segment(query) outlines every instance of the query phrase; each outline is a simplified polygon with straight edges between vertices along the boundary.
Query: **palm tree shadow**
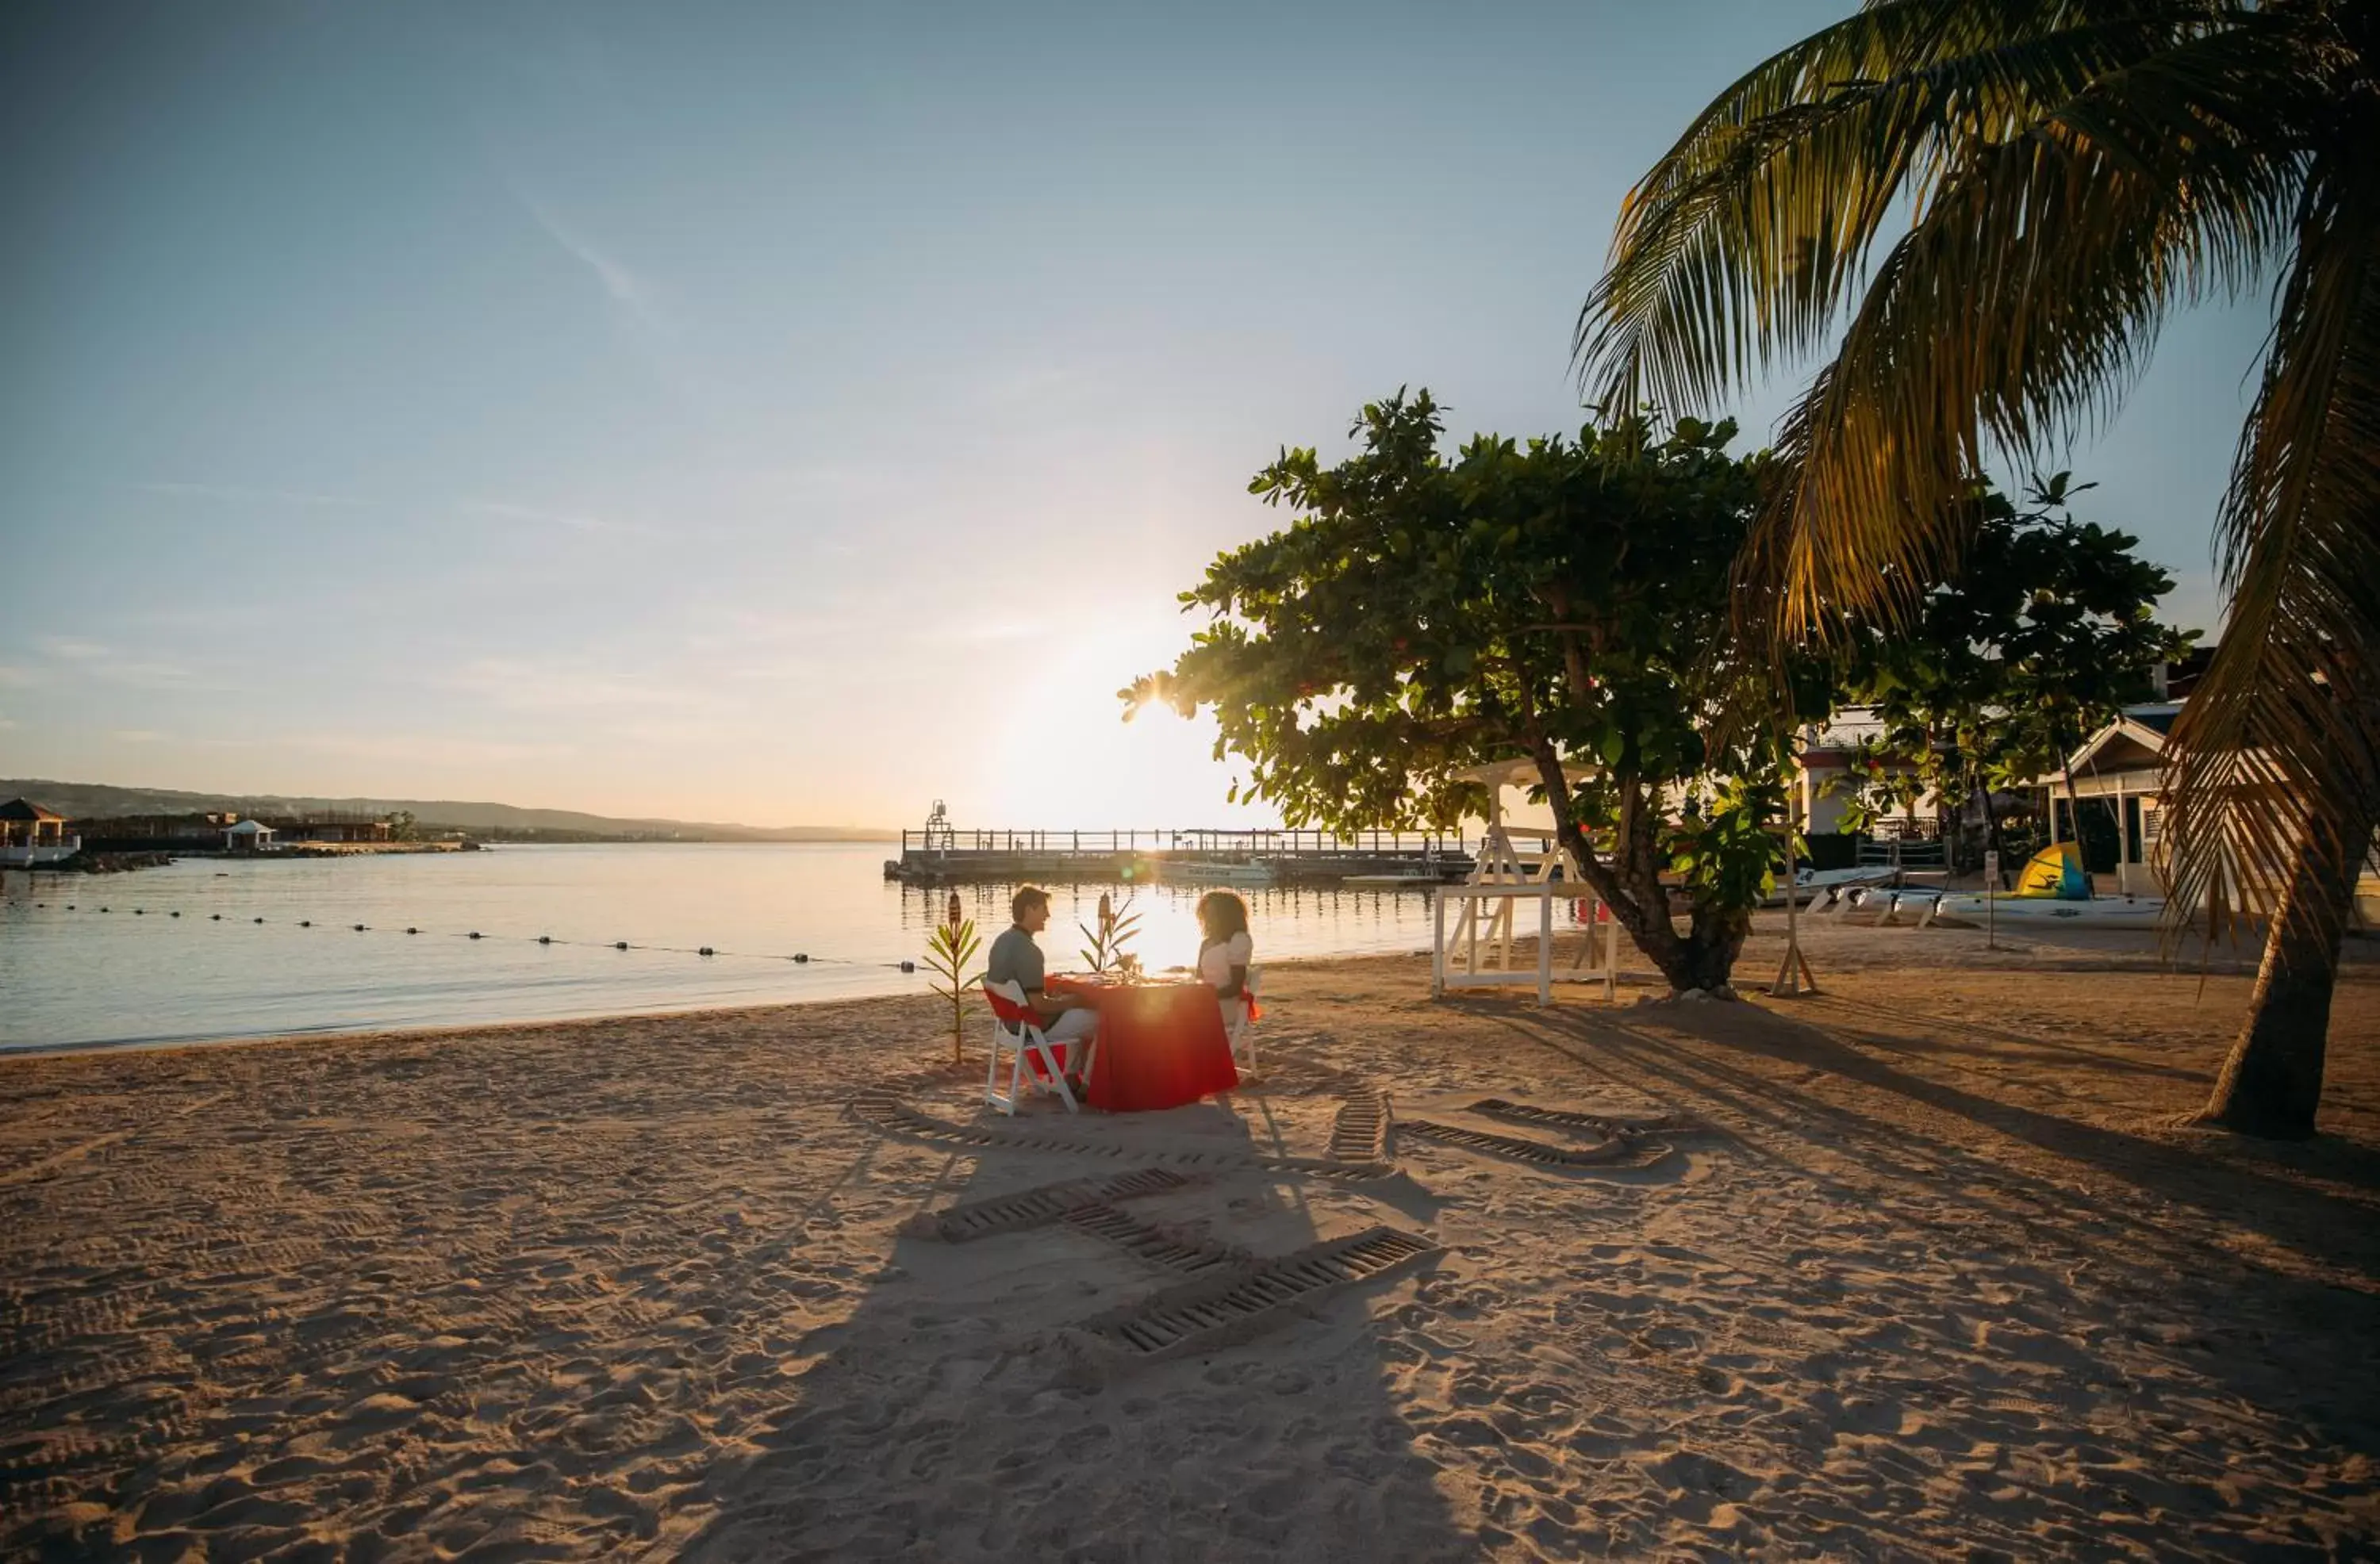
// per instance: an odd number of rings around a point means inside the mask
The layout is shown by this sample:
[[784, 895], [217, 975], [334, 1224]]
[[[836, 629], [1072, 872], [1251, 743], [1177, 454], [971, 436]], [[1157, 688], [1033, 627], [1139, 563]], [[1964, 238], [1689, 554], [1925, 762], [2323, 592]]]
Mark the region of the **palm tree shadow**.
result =
[[[1766, 1162], [1850, 1205], [1869, 1205], [1881, 1186], [1907, 1191], [1899, 1210], [1964, 1248], [1996, 1225], [2031, 1253], [2061, 1253], [2084, 1263], [2118, 1293], [2147, 1299], [2170, 1294], [2178, 1279], [2205, 1279], [2224, 1289], [2230, 1318], [2206, 1327], [2206, 1367], [2249, 1402], [2275, 1407], [2353, 1449], [2365, 1447], [2376, 1429], [2353, 1386], [2373, 1387], [2361, 1366], [2341, 1381], [2338, 1345], [2380, 1329], [2380, 1158], [2348, 1143], [2322, 1148], [2323, 1172], [2355, 1194], [2330, 1194], [2191, 1144], [2125, 1133], [1911, 1073], [1899, 1037], [1814, 1025], [1794, 1016], [1731, 1008], [1728, 1017], [1681, 1012], [1663, 1017], [1664, 1036], [1585, 1009], [1505, 1014], [1501, 1024], [1616, 1081], [1642, 1086], [1649, 1080], [1681, 1108], [1744, 1125], [1736, 1147], [1750, 1163]], [[2130, 1194], [2095, 1194], [1991, 1138], [2087, 1164], [2129, 1187]], [[2263, 1244], [2296, 1251], [2295, 1274], [2248, 1260], [2213, 1239], [2226, 1226], [2254, 1231]], [[1869, 1092], [1885, 1092], [1925, 1111], [1913, 1114], [1879, 1103]], [[2106, 1072], [2110, 1096], [2120, 1101], [2127, 1075]]]
[[[940, 1236], [921, 1206], [847, 1319], [803, 1343], [820, 1355], [797, 1375], [795, 1398], [752, 1437], [753, 1455], [704, 1479], [711, 1519], [682, 1549], [701, 1559], [1034, 1557], [1128, 1559], [1171, 1558], [1474, 1558], [1477, 1544], [1458, 1525], [1395, 1402], [1391, 1369], [1360, 1294], [1383, 1283], [1319, 1299], [1303, 1315], [1241, 1344], [1165, 1362], [1141, 1363], [1075, 1328], [1080, 1321], [1185, 1280], [1184, 1275], [1064, 1220], [954, 1243]], [[1038, 1103], [1029, 1119], [1048, 1138], [1116, 1149], [1113, 1155], [992, 1146], [963, 1158], [928, 1206], [983, 1201], [1065, 1180], [1112, 1177], [1169, 1148], [1209, 1153], [1215, 1165], [1188, 1189], [1114, 1205], [1142, 1226], [1269, 1257], [1384, 1219], [1411, 1229], [1393, 1210], [1415, 1203], [1408, 1188], [1381, 1210], [1343, 1186], [1231, 1164], [1292, 1143], [1265, 1094], [1245, 1092], [1162, 1113], [1070, 1118]]]
[[[1825, 1029], [1797, 1018], [1768, 1012], [1768, 1022], [1796, 1059], [1841, 1078], [1879, 1088], [2056, 1155], [2082, 1160], [2149, 1194], [2252, 1227], [2275, 1242], [2349, 1266], [2380, 1290], [2380, 1244], [2339, 1243], [2341, 1224], [2350, 1232], [2368, 1232], [2380, 1197], [2380, 1156], [2359, 1145], [2340, 1141], [2321, 1148], [2328, 1174], [2367, 1193], [2367, 1200], [2347, 1199], [2277, 1177], [2242, 1159], [2209, 1156], [2204, 1148], [2046, 1111], [1914, 1073], [1891, 1061], [1923, 1056], [1904, 1038], [1850, 1024]], [[1712, 1029], [1695, 1027], [1696, 1034], [1716, 1047], [1749, 1050], [1761, 1045]], [[2057, 1090], [2081, 1112], [2121, 1097], [2117, 1084], [2107, 1097]], [[2126, 1212], [2082, 1203], [2137, 1231], [2144, 1225]], [[2117, 1065], [2077, 1049], [2103, 1077], [2119, 1075]]]

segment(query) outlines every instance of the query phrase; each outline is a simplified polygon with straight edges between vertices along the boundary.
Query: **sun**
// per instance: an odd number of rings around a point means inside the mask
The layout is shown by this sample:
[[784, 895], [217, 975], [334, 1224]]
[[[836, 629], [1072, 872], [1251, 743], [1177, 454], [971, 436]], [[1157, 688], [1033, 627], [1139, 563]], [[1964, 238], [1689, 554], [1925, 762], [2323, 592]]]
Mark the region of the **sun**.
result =
[[1216, 730], [1211, 715], [1184, 720], [1161, 701], [1144, 704], [1127, 720], [1117, 691], [1140, 673], [1162, 665], [1179, 647], [1181, 625], [1169, 620], [1160, 629], [1111, 629], [1070, 640], [1037, 664], [1015, 708], [1028, 718], [1002, 728], [986, 758], [992, 772], [982, 780], [981, 794], [1000, 818], [986, 825], [1105, 830], [1268, 824], [1271, 818], [1228, 800], [1231, 785], [1245, 768], [1214, 758]]

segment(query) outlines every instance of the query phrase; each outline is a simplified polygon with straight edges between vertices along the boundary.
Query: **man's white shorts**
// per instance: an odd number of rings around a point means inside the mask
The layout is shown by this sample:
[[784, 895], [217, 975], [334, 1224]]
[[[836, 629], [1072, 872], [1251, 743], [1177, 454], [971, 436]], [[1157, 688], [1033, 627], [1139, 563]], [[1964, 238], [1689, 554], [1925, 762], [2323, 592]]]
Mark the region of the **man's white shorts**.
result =
[[1051, 1043], [1061, 1043], [1089, 1038], [1097, 1029], [1099, 1019], [1097, 1010], [1086, 1006], [1071, 1009], [1055, 1018], [1042, 1024], [1044, 1037]]

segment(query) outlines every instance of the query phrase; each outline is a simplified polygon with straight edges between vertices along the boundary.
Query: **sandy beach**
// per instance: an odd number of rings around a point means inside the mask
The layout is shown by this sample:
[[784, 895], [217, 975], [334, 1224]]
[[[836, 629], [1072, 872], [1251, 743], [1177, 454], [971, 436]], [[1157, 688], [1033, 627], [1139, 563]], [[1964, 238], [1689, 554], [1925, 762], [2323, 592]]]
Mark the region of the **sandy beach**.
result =
[[[1050, 1105], [984, 1130], [980, 1022], [958, 1071], [934, 1000], [892, 1000], [557, 1024], [0, 1061], [0, 1554], [12, 1558], [1322, 1558], [2369, 1557], [2380, 1515], [2380, 974], [2364, 941], [2338, 999], [2323, 1139], [2275, 1147], [2168, 1127], [2202, 1098], [2250, 986], [2236, 970], [2171, 973], [2123, 944], [1985, 952], [1980, 932], [1825, 927], [1812, 937], [1820, 996], [1678, 1006], [1566, 990], [1545, 1011], [1514, 991], [1432, 1002], [1418, 957], [1287, 964], [1270, 970], [1264, 1077], [1229, 1098], [1155, 1115], [1066, 1119]], [[1764, 937], [1738, 970], [1760, 982], [1779, 960]]]

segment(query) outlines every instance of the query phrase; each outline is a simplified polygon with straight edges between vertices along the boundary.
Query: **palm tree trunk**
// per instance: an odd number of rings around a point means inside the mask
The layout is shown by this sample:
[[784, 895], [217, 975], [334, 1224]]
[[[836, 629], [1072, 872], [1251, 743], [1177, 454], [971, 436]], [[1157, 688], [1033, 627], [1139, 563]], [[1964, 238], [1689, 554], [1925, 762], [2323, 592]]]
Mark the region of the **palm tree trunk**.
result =
[[2262, 1137], [2297, 1139], [2314, 1134], [2325, 1062], [2327, 1028], [2341, 939], [2350, 917], [2354, 888], [2376, 823], [2369, 805], [2339, 832], [2323, 818], [2312, 821], [2292, 874], [2269, 923], [2266, 946], [2250, 1009], [2205, 1107], [2190, 1121]]

